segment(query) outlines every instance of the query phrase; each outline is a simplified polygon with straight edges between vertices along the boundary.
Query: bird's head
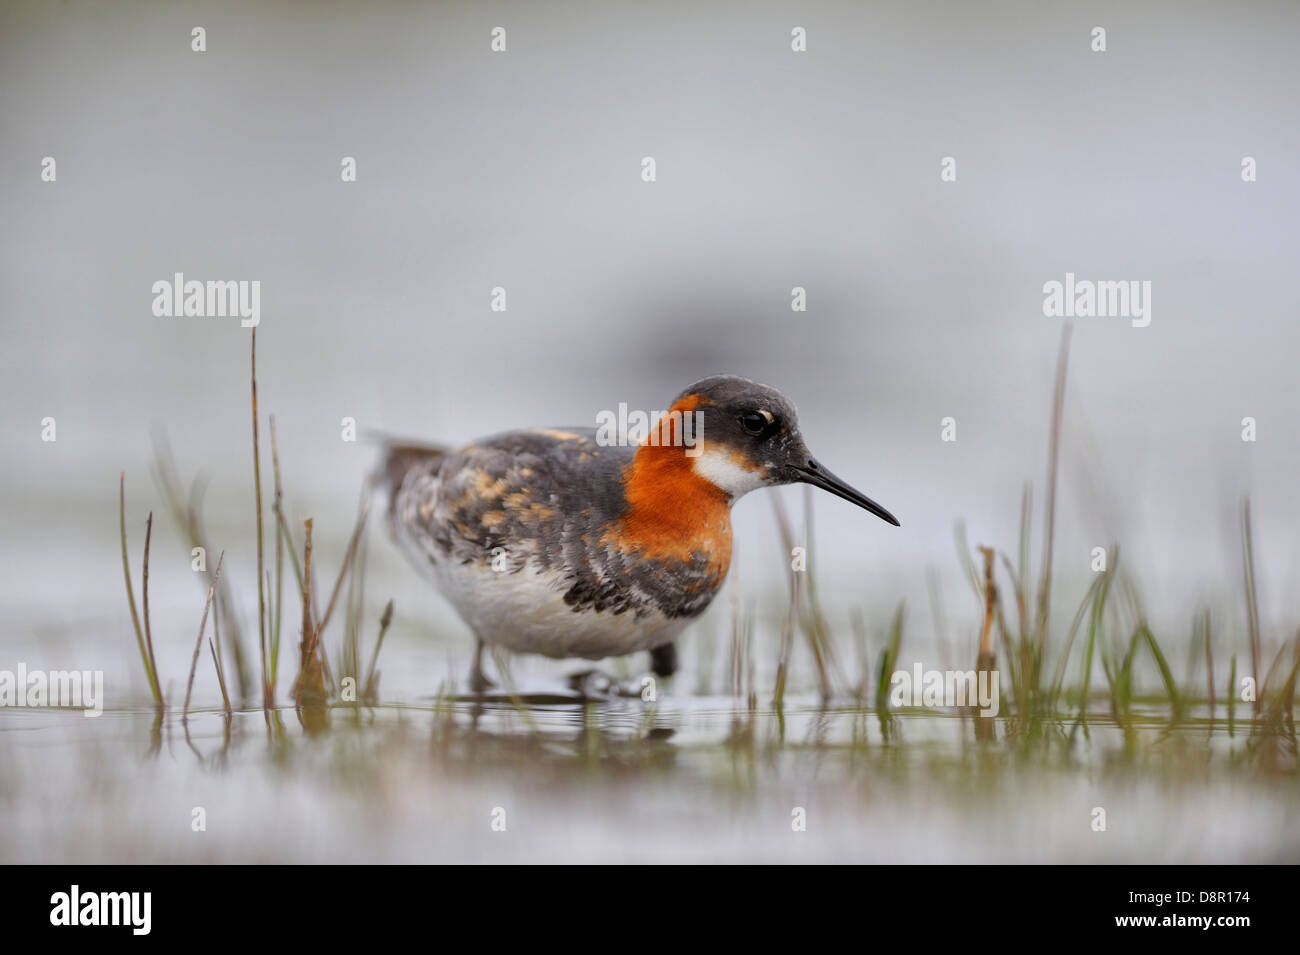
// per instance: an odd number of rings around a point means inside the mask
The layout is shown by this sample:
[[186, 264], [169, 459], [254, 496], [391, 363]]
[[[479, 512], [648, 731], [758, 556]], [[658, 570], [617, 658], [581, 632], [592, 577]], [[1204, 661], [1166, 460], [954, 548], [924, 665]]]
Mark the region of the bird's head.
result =
[[659, 432], [683, 446], [694, 472], [734, 498], [761, 487], [803, 483], [826, 490], [867, 510], [897, 527], [900, 523], [891, 513], [831, 473], [811, 454], [800, 431], [795, 406], [780, 390], [737, 376], [719, 375], [705, 378], [689, 386], [676, 399]]

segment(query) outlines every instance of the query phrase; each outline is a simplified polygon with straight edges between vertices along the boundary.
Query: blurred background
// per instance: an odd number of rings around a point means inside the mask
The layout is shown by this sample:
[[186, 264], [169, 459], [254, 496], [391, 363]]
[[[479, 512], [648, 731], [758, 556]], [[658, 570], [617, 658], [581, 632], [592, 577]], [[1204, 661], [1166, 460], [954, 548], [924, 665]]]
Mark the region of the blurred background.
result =
[[[1075, 10], [1026, 3], [909, 3], [414, 4], [5, 2], [0, 9], [0, 187], [3, 191], [0, 548], [4, 657], [103, 668], [112, 687], [143, 687], [122, 596], [116, 495], [124, 469], [133, 560], [137, 567], [147, 511], [155, 510], [151, 603], [163, 672], [181, 681], [203, 595], [150, 473], [152, 429], [167, 431], [183, 477], [207, 475], [206, 522], [255, 629], [248, 332], [233, 318], [155, 318], [151, 285], [180, 271], [188, 278], [261, 281], [260, 409], [276, 417], [289, 515], [314, 518], [323, 576], [337, 568], [374, 447], [340, 440], [343, 417], [369, 429], [452, 443], [526, 425], [591, 425], [602, 408], [662, 409], [691, 380], [723, 371], [763, 380], [793, 396], [815, 454], [902, 519], [897, 530], [828, 495], [815, 498], [818, 585], [838, 627], [858, 607], [874, 629], [906, 597], [913, 640], [932, 635], [926, 575], [935, 573], [959, 637], [973, 637], [978, 608], [955, 558], [953, 524], [965, 520], [970, 540], [1014, 552], [1022, 482], [1035, 482], [1035, 528], [1040, 527], [1052, 381], [1062, 320], [1043, 316], [1043, 283], [1065, 277], [1152, 282], [1152, 324], [1141, 329], [1118, 317], [1077, 320], [1068, 382], [1056, 559], [1065, 617], [1090, 579], [1090, 548], [1119, 541], [1161, 634], [1184, 635], [1201, 603], [1215, 607], [1227, 641], [1243, 629], [1238, 507], [1252, 496], [1264, 631], [1278, 638], [1297, 610], [1289, 585], [1300, 568], [1295, 380], [1300, 153], [1295, 4], [1094, 4]], [[386, 689], [401, 698], [430, 693], [439, 668], [468, 660], [468, 634], [377, 533], [371, 549], [370, 619], [390, 595], [398, 602]], [[735, 578], [747, 600], [782, 602], [784, 559], [763, 493], [738, 503]], [[1258, 419], [1258, 442], [1241, 441], [1242, 417]], [[340, 181], [342, 157], [356, 157], [357, 182]], [[1256, 157], [1258, 182], [1241, 181], [1242, 157]], [[1107, 52], [1090, 50], [1092, 27], [1106, 27]], [[939, 440], [945, 416], [957, 419], [957, 442]], [[57, 182], [40, 180], [44, 156], [57, 159]], [[42, 418], [57, 419], [57, 442], [41, 441]], [[506, 52], [491, 52], [491, 29], [506, 28]], [[507, 289], [507, 311], [490, 310], [493, 287]], [[701, 627], [726, 627], [724, 599]], [[807, 30], [807, 52], [791, 51], [792, 28]], [[807, 312], [791, 311], [793, 287], [806, 288]], [[206, 53], [191, 51], [191, 29], [206, 29]], [[956, 158], [957, 181], [939, 180], [945, 156]], [[645, 156], [656, 159], [657, 182], [640, 178]], [[271, 478], [263, 420], [264, 489]]]

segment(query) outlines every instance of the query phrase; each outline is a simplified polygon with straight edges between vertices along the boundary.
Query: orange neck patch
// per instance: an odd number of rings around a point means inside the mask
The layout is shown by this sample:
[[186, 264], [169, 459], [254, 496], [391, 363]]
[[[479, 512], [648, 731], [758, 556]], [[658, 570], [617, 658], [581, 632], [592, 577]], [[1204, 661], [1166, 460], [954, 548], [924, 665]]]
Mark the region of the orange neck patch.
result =
[[708, 561], [712, 577], [720, 580], [728, 571], [731, 555], [730, 497], [727, 493], [694, 471], [692, 458], [687, 456], [676, 431], [685, 415], [696, 410], [702, 401], [698, 395], [689, 395], [676, 402], [658, 424], [657, 444], [648, 439], [640, 446], [624, 473], [625, 495], [629, 510], [607, 537], [620, 550], [639, 553], [647, 558], [686, 563], [699, 553]]

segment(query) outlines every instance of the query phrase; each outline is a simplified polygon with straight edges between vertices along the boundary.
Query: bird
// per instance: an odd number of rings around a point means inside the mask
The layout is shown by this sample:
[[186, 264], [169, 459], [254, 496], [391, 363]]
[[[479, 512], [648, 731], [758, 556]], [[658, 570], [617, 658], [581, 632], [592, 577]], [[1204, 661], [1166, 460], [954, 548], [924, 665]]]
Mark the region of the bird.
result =
[[434, 444], [386, 440], [377, 477], [388, 497], [387, 525], [391, 537], [416, 569], [448, 599], [475, 636], [475, 647], [468, 685], [478, 695], [495, 685], [483, 671], [485, 646], [550, 657], [595, 660], [649, 651], [651, 673], [667, 678], [677, 670], [676, 637], [708, 607], [724, 583], [732, 558], [731, 506], [744, 495], [760, 488], [799, 483], [811, 485], [851, 502], [895, 526], [902, 526], [890, 512], [836, 476], [811, 455], [800, 430], [795, 405], [779, 389], [734, 375], [714, 375], [687, 386], [643, 435], [612, 435], [613, 428], [539, 428], [509, 431], [455, 448]]

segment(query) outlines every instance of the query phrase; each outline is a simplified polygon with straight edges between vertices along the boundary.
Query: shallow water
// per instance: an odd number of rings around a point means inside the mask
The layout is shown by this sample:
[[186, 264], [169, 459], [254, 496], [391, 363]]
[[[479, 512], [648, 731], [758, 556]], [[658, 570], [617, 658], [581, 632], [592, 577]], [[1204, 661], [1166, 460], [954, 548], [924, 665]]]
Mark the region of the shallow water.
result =
[[[293, 709], [225, 715], [211, 710], [158, 718], [150, 711], [108, 711], [95, 720], [67, 710], [0, 710], [0, 800], [7, 826], [0, 857], [5, 862], [317, 862], [782, 861], [947, 863], [984, 861], [1177, 862], [1300, 862], [1300, 788], [1293, 741], [1261, 746], [1239, 722], [1229, 736], [1221, 708], [1213, 729], [1203, 715], [1172, 726], [1158, 708], [1135, 712], [1126, 730], [1107, 720], [1051, 726], [1034, 742], [1006, 737], [1012, 723], [998, 718], [993, 742], [976, 743], [972, 721], [955, 714], [905, 712], [887, 720], [853, 706], [821, 708], [812, 700], [787, 701], [783, 715], [726, 697], [663, 697], [657, 705], [631, 700], [543, 705], [454, 701], [372, 708], [336, 707], [305, 724]], [[1105, 831], [1093, 831], [1098, 807], [1105, 810]], [[206, 829], [193, 829], [201, 807]]]

